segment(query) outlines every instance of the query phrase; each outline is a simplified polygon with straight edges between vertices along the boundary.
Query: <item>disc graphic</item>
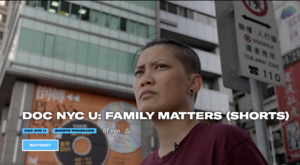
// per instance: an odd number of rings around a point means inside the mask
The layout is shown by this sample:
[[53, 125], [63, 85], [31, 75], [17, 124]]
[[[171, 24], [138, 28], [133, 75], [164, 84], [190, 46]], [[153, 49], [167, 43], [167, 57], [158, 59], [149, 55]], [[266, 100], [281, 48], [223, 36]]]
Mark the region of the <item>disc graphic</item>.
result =
[[113, 102], [104, 107], [101, 112], [102, 119], [98, 119], [98, 124], [101, 129], [105, 129], [109, 130], [105, 134], [108, 140], [109, 145], [112, 150], [119, 153], [129, 153], [134, 151], [141, 147], [141, 121], [139, 120], [127, 119], [123, 120], [119, 119], [111, 119], [107, 120], [105, 119], [106, 113], [107, 112], [120, 112], [123, 114], [123, 112], [131, 112], [135, 114], [133, 115], [138, 115], [138, 110], [132, 105], [128, 103], [124, 102]]
[[54, 154], [57, 160], [61, 164], [65, 165], [72, 164], [86, 164], [84, 165], [92, 164], [99, 165], [104, 164], [106, 160], [108, 155], [108, 149], [109, 149], [106, 137], [100, 129], [97, 124], [91, 121], [86, 119], [80, 120], [74, 120], [68, 121], [61, 126], [61, 128], [97, 128], [97, 134], [87, 134], [89, 133], [81, 134], [56, 134], [54, 139], [59, 139], [59, 151], [55, 151]]

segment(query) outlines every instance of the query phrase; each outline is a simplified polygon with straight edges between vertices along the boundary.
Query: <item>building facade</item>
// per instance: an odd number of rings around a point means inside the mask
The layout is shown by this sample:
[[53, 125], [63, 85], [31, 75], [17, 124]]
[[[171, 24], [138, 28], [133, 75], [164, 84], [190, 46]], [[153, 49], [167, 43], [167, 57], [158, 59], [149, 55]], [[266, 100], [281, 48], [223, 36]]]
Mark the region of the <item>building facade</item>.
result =
[[[214, 6], [214, 1], [174, 1], [170, 2], [158, 1], [9, 1], [7, 36], [4, 40], [2, 52], [0, 78], [1, 85], [0, 89], [1, 129], [0, 148], [1, 164], [93, 164], [138, 164], [155, 149], [159, 146], [158, 136], [151, 121], [122, 121], [83, 120], [80, 124], [75, 119], [46, 121], [22, 120], [22, 112], [94, 112], [121, 111], [138, 111], [136, 108], [132, 85], [135, 78], [133, 72], [137, 59], [135, 55], [136, 51], [150, 41], [156, 38], [167, 36], [176, 38], [190, 46], [195, 50], [200, 58], [202, 67], [203, 86], [198, 95], [195, 105], [195, 111], [218, 111], [224, 114], [230, 110], [234, 110], [232, 95], [232, 91], [222, 86], [222, 80]], [[49, 128], [49, 132], [52, 128], [65, 127], [70, 123], [74, 125], [87, 126], [95, 124], [99, 127], [99, 138], [103, 138], [100, 145], [96, 145], [97, 141], [92, 141], [93, 137], [86, 135], [80, 136], [81, 140], [88, 138], [88, 144], [102, 152], [98, 155], [76, 148], [77, 142], [75, 137], [67, 137], [51, 133], [47, 135], [35, 134], [21, 134], [21, 128]], [[60, 139], [60, 152], [22, 152], [22, 139]], [[107, 127], [121, 131], [117, 135], [112, 132], [104, 134], [102, 129]], [[125, 134], [121, 129], [130, 127], [130, 134]], [[225, 120], [209, 122], [219, 122], [230, 124]], [[74, 156], [66, 156], [68, 152]]]

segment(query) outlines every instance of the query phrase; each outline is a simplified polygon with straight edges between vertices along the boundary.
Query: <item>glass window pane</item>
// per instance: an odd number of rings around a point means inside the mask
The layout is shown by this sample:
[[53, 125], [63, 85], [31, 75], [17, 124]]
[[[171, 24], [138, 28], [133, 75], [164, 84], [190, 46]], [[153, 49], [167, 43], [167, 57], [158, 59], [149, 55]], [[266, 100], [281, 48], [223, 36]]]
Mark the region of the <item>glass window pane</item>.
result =
[[168, 3], [168, 12], [175, 14], [177, 14], [177, 6], [170, 3]]
[[130, 74], [134, 74], [134, 71], [138, 60], [138, 56], [135, 56], [135, 58], [134, 58], [134, 54], [129, 53], [128, 56], [128, 71]]
[[102, 12], [101, 15], [101, 19], [100, 19], [102, 27], [103, 26], [109, 27], [109, 14], [105, 13]]
[[91, 22], [98, 24], [100, 24], [100, 12], [96, 10], [91, 10], [91, 14], [90, 21]]
[[48, 6], [48, 2], [50, 1], [38, 1], [37, 6], [38, 9], [47, 10]]
[[59, 1], [50, 1], [49, 11], [48, 9], [48, 11], [52, 13], [58, 13]]
[[32, 44], [31, 52], [37, 53], [38, 54], [42, 54], [43, 50], [44, 37], [44, 33], [36, 31], [34, 31], [33, 39]]
[[[35, 7], [37, 2], [35, 1], [26, 1], [26, 5], [29, 6]], [[4, 0], [4, 2], [5, 2], [5, 1]]]
[[113, 71], [117, 71], [118, 65], [118, 52], [119, 52], [118, 50], [110, 49], [109, 50], [109, 60], [108, 69]]
[[77, 41], [72, 39], [68, 39], [67, 44], [65, 56], [67, 58], [64, 58], [68, 61], [70, 61], [75, 62], [76, 60], [77, 45]]
[[90, 15], [90, 9], [82, 6], [82, 7], [79, 11], [79, 12], [81, 15], [81, 20], [89, 21]]
[[139, 23], [138, 26], [138, 35], [142, 37], [147, 37], [147, 32], [146, 25], [141, 23]]
[[148, 2], [146, 6], [144, 7], [147, 7], [151, 9], [155, 9], [155, 3], [157, 2], [153, 1], [146, 1], [144, 2]]
[[128, 54], [127, 52], [119, 51], [118, 66], [118, 71], [120, 72], [127, 73], [128, 71], [128, 63], [124, 62], [127, 61], [128, 61]]
[[79, 14], [80, 6], [75, 4], [72, 4], [71, 7], [71, 13], [70, 17], [72, 18], [79, 19]]
[[155, 34], [155, 27], [151, 25], [148, 25], [148, 34], [149, 38], [154, 39], [156, 35]]
[[99, 54], [98, 63], [98, 67], [107, 69], [108, 68], [107, 64], [108, 66], [108, 48], [104, 47], [101, 47], [100, 45], [99, 50]]
[[110, 19], [111, 19], [110, 26], [110, 28], [115, 29], [119, 29], [120, 21], [119, 17], [115, 16], [112, 15]]
[[90, 44], [89, 47], [88, 60], [87, 64], [92, 66], [96, 66], [97, 68], [98, 62], [98, 46], [93, 44]]
[[54, 47], [55, 37], [54, 35], [47, 34], [46, 33], [45, 38], [44, 52], [43, 54], [47, 56], [53, 56], [53, 51]]
[[217, 27], [216, 19], [209, 17], [208, 18], [208, 24], [214, 27]]
[[195, 18], [194, 17], [194, 12], [192, 10], [188, 10], [188, 14], [189, 12], [188, 17], [191, 19]]
[[69, 16], [70, 7], [70, 3], [63, 1], [61, 1], [61, 5], [60, 12], [61, 15]]
[[198, 16], [199, 23], [200, 22], [207, 24], [208, 24], [208, 17], [204, 15], [200, 14]]
[[120, 30], [125, 31], [126, 31], [126, 23], [127, 19], [123, 18], [121, 18], [121, 19], [120, 23], [121, 21], [120, 26]]
[[88, 43], [78, 41], [80, 42], [78, 42], [77, 61], [79, 63], [86, 64], [87, 60], [88, 50]]
[[129, 21], [128, 19], [127, 24], [127, 28], [128, 26], [127, 31], [128, 32], [132, 34], [137, 34], [137, 23], [134, 21]]
[[30, 45], [32, 33], [32, 30], [30, 29], [25, 28], [21, 28], [20, 38], [19, 40], [19, 44], [18, 46], [20, 50], [29, 51], [30, 51]]
[[166, 2], [160, 1], [160, 9], [166, 11]]
[[54, 53], [54, 57], [62, 59], [65, 59], [64, 53], [65, 55], [65, 50], [67, 42], [67, 39], [64, 37], [56, 36], [55, 47]]

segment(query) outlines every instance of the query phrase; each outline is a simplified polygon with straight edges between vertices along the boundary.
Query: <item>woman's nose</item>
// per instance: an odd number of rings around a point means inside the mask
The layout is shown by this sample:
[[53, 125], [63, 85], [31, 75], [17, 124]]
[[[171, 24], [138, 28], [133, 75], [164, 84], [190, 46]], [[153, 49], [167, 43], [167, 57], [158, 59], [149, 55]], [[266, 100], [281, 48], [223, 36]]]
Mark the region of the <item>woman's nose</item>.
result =
[[155, 81], [153, 77], [152, 73], [148, 73], [150, 72], [146, 73], [145, 73], [141, 81], [141, 86], [150, 85], [154, 85]]

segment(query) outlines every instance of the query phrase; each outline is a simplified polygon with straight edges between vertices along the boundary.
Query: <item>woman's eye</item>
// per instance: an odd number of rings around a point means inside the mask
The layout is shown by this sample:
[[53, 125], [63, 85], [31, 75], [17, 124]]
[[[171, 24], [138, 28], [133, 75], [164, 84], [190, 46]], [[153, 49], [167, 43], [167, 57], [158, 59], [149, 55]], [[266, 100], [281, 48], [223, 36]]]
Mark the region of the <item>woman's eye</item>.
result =
[[165, 68], [167, 66], [163, 64], [160, 65], [159, 64], [157, 68]]
[[136, 76], [140, 74], [142, 74], [142, 71], [138, 71], [135, 73], [135, 77]]

